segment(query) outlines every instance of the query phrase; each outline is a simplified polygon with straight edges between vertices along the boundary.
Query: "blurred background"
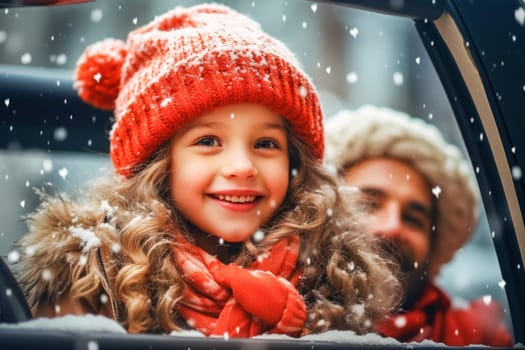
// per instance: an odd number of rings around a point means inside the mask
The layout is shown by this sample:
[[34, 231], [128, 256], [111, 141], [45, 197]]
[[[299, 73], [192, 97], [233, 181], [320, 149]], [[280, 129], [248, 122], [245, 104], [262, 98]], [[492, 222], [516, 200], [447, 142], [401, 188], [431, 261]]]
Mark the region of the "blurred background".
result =
[[[411, 20], [399, 18], [305, 0], [233, 0], [221, 2], [248, 15], [260, 23], [265, 31], [283, 41], [296, 55], [319, 90], [326, 119], [342, 108], [355, 108], [363, 104], [372, 104], [394, 108], [424, 119], [438, 126], [448, 140], [465, 149], [448, 100]], [[0, 64], [34, 72], [52, 70], [59, 76], [70, 77], [76, 61], [86, 46], [96, 41], [109, 37], [125, 39], [128, 32], [176, 6], [190, 6], [203, 2], [187, 0], [118, 0], [105, 1], [99, 0], [83, 4], [45, 7], [24, 7], [0, 8]], [[81, 155], [64, 152], [20, 151], [15, 146], [7, 150], [0, 150], [0, 254], [8, 260], [16, 260], [17, 253], [11, 246], [12, 242], [25, 232], [25, 226], [21, 218], [34, 209], [38, 202], [34, 189], [49, 185], [57, 192], [69, 192], [77, 189], [86, 181], [97, 176], [98, 170], [110, 166], [107, 155], [86, 153]], [[455, 296], [467, 299], [482, 296], [489, 296], [500, 301], [507, 308], [504, 289], [486, 218], [482, 215], [479, 226], [471, 242], [456, 254], [455, 258], [442, 272], [439, 282]], [[0, 97], [0, 116], [13, 109], [7, 94]], [[68, 138], [67, 128], [57, 128], [50, 133], [54, 139], [60, 141]], [[11, 128], [9, 124], [2, 121], [0, 128]]]

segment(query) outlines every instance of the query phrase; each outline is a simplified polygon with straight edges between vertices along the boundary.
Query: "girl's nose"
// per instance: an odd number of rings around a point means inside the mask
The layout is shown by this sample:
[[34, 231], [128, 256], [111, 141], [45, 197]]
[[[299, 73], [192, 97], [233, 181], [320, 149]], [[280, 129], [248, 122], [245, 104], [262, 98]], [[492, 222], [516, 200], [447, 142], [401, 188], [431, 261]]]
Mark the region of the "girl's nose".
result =
[[229, 178], [250, 178], [258, 176], [258, 171], [248, 151], [244, 150], [232, 150], [227, 157], [225, 157], [224, 163], [222, 169], [222, 176]]

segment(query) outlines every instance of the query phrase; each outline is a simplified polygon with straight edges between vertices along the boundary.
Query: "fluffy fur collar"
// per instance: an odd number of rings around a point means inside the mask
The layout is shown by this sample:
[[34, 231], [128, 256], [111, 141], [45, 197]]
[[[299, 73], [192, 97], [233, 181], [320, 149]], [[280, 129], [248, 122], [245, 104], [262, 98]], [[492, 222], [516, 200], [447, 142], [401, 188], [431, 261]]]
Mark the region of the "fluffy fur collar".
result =
[[[94, 270], [98, 271], [101, 278], [108, 279], [104, 275], [105, 271], [100, 271], [100, 251], [108, 252], [114, 247], [116, 227], [119, 221], [118, 216], [118, 211], [111, 207], [107, 201], [98, 201], [94, 199], [83, 203], [76, 202], [64, 195], [52, 197], [42, 193], [42, 203], [38, 209], [27, 218], [29, 232], [18, 241], [17, 246], [20, 258], [14, 268], [16, 277], [33, 312], [42, 303], [53, 305], [57, 298], [64, 293], [68, 292], [72, 282]], [[136, 215], [145, 215], [141, 212]]]

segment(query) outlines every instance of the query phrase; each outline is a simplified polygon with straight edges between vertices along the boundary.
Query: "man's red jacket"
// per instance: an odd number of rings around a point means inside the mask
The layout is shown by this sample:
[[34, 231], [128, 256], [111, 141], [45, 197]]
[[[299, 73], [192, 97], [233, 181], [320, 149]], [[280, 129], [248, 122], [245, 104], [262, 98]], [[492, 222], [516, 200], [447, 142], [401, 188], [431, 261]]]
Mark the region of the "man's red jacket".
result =
[[433, 284], [429, 283], [420, 299], [411, 310], [394, 315], [377, 325], [377, 330], [385, 336], [394, 338], [402, 342], [419, 342], [425, 340], [430, 340], [452, 346], [461, 346], [477, 344], [500, 347], [508, 347], [513, 345], [513, 339], [506, 326], [503, 311], [501, 305], [494, 301], [487, 303], [480, 299], [470, 302], [466, 308], [452, 308], [451, 301], [444, 291]]

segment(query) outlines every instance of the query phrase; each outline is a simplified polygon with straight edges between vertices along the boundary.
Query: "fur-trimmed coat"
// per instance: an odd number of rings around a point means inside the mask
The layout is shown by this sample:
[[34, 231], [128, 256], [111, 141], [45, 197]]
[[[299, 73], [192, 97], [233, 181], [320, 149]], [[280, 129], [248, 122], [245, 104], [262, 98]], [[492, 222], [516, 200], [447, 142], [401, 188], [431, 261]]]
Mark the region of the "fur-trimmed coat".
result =
[[[171, 311], [182, 295], [183, 282], [177, 269], [172, 250], [175, 239], [176, 225], [180, 225], [169, 208], [154, 197], [148, 196], [149, 188], [137, 194], [135, 186], [123, 186], [120, 179], [110, 179], [99, 184], [81, 201], [69, 198], [65, 195], [53, 196], [42, 194], [42, 205], [27, 218], [29, 232], [18, 241], [19, 260], [15, 267], [15, 274], [34, 316], [52, 317], [68, 314], [100, 314], [114, 319], [131, 332], [162, 332], [189, 326]], [[391, 262], [380, 255], [375, 239], [362, 230], [355, 214], [351, 214], [346, 205], [330, 205], [333, 198], [320, 191], [307, 193], [313, 203], [321, 202], [322, 208], [334, 208], [334, 214], [322, 213], [314, 215], [316, 231], [305, 231], [303, 237], [309, 237], [301, 251], [300, 264], [307, 263], [299, 289], [303, 292], [309, 315], [305, 332], [318, 332], [330, 329], [351, 329], [361, 334], [370, 330], [371, 321], [381, 318], [394, 307], [399, 295], [399, 284], [393, 271]], [[301, 216], [319, 212], [319, 206], [310, 205]], [[362, 308], [366, 316], [350, 311], [354, 304]], [[343, 221], [347, 230], [341, 230]]]
[[[63, 195], [53, 198], [43, 195], [44, 200], [39, 209], [28, 217], [29, 232], [17, 243], [21, 257], [15, 268], [15, 274], [34, 316], [43, 316], [52, 317], [67, 314], [99, 314], [119, 320], [119, 309], [113, 291], [118, 259], [113, 259], [112, 254], [118, 254], [118, 246], [115, 235], [116, 229], [112, 224], [121, 220], [114, 220], [118, 212], [109, 206], [105, 201], [80, 205]], [[71, 282], [84, 277], [91, 272], [99, 282], [98, 287], [77, 300], [70, 297]], [[88, 279], [84, 287], [87, 291], [91, 287]], [[143, 212], [136, 216], [147, 215]]]

